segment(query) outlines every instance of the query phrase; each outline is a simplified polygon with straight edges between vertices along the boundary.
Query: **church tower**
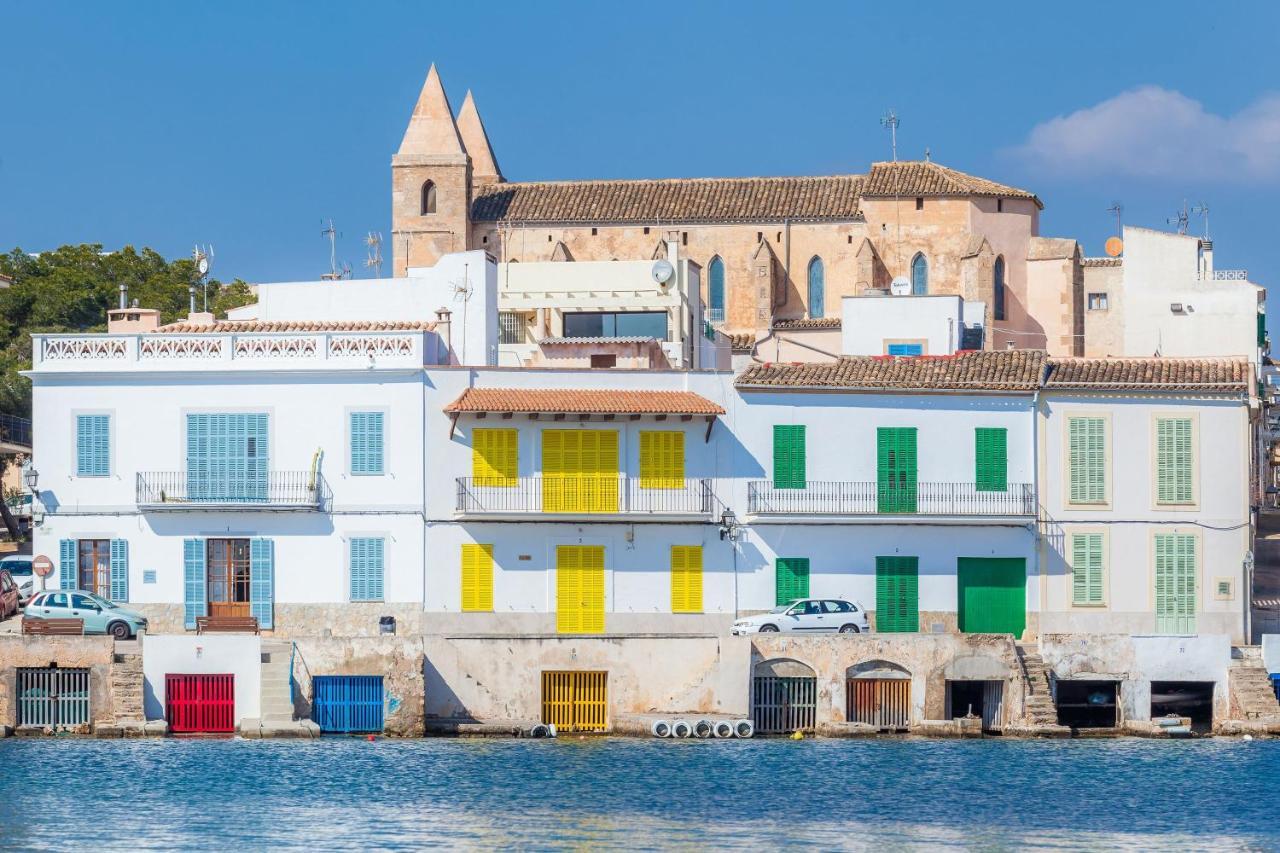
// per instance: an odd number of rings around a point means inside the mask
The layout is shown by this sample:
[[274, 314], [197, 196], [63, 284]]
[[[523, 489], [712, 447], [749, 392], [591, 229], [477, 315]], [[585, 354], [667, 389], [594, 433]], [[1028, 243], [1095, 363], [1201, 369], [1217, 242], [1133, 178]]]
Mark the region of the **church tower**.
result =
[[392, 158], [392, 227], [393, 275], [404, 276], [408, 267], [431, 266], [442, 254], [467, 250], [471, 194], [471, 165], [438, 73], [432, 64], [398, 151]]
[[457, 125], [464, 148], [471, 160], [472, 176], [473, 183], [477, 186], [483, 186], [504, 181], [471, 91], [468, 90], [457, 118]]

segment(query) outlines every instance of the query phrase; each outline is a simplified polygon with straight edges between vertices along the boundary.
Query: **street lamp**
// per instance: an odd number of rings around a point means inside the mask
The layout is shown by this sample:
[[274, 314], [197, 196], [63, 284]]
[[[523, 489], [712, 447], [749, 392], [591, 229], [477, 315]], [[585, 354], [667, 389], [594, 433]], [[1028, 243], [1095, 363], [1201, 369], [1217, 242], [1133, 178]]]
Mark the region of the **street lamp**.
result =
[[24, 481], [27, 487], [33, 494], [36, 492], [39, 478], [38, 471], [32, 467], [28, 467], [23, 474]]

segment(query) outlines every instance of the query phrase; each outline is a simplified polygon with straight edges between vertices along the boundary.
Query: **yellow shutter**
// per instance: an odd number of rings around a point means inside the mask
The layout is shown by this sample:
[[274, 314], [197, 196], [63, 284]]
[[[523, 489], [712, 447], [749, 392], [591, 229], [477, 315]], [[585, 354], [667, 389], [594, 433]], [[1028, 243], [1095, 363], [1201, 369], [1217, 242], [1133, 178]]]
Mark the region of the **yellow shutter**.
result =
[[677, 546], [671, 546], [671, 577], [672, 613], [699, 613], [703, 611], [702, 594], [702, 560], [703, 552], [701, 546]]
[[583, 598], [582, 631], [586, 633], [600, 633], [604, 631], [604, 546], [583, 546], [583, 555], [581, 567], [582, 577], [581, 585]]
[[577, 633], [581, 631], [580, 557], [579, 549], [575, 546], [556, 546], [557, 602], [557, 631], [561, 633]]
[[566, 503], [565, 480], [566, 475], [564, 445], [567, 430], [544, 430], [542, 434], [543, 512], [564, 512]]
[[680, 431], [640, 431], [640, 489], [680, 489], [684, 487], [684, 433]]
[[611, 513], [618, 511], [618, 432], [614, 430], [544, 430], [543, 435], [543, 512]]
[[463, 544], [462, 549], [462, 611], [467, 612], [491, 612], [493, 608], [493, 544]]
[[513, 487], [517, 485], [518, 462], [517, 454], [518, 434], [517, 429], [474, 429], [473, 434], [473, 477], [476, 485], [494, 487]]

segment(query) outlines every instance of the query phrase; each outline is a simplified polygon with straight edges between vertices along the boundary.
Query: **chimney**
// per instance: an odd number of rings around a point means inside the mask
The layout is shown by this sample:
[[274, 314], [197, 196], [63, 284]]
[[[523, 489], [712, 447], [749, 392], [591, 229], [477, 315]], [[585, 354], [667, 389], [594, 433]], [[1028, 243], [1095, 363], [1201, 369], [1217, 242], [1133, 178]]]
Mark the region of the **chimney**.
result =
[[107, 334], [147, 333], [156, 331], [159, 326], [160, 312], [155, 309], [142, 309], [135, 306], [128, 308], [123, 307], [107, 311]]
[[1208, 281], [1213, 279], [1213, 244], [1211, 240], [1202, 239], [1200, 242], [1200, 279]]
[[436, 311], [436, 332], [445, 349], [441, 358], [438, 354], [437, 362], [441, 364], [448, 364], [452, 362], [451, 354], [452, 350], [451, 341], [451, 313], [448, 308], [443, 306]]

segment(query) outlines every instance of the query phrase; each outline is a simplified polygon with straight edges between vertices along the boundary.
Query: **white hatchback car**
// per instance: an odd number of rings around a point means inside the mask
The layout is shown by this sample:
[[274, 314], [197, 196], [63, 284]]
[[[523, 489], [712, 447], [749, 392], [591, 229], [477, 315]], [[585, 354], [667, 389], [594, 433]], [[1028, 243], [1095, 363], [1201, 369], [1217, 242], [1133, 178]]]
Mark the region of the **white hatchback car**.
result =
[[796, 600], [776, 608], [768, 613], [743, 618], [734, 622], [731, 630], [734, 636], [758, 632], [838, 633], [860, 633], [869, 631], [869, 622], [865, 610], [857, 603], [841, 599], [820, 599], [813, 598]]

